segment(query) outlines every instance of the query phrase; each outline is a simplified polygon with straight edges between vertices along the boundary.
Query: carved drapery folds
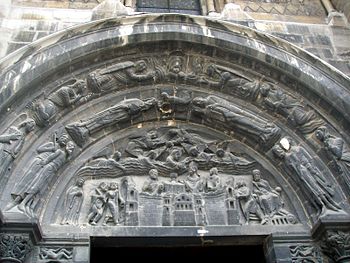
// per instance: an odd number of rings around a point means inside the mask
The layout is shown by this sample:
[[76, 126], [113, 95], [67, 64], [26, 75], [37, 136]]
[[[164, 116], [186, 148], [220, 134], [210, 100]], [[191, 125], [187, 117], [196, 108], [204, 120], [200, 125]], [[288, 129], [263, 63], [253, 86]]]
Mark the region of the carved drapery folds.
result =
[[[232, 135], [239, 134], [252, 145], [263, 151], [270, 149], [281, 137], [284, 132], [277, 118], [284, 118], [289, 127], [306, 138], [313, 132], [325, 134], [320, 140], [327, 145], [333, 142], [329, 133], [324, 132], [324, 121], [316, 111], [307, 103], [283, 88], [271, 82], [215, 61], [206, 57], [189, 55], [181, 50], [170, 51], [168, 57], [156, 56], [119, 62], [88, 72], [85, 77], [75, 78], [58, 87], [45, 98], [36, 98], [26, 114], [34, 118], [41, 130], [59, 121], [63, 111], [81, 107], [116, 91], [123, 91], [130, 88], [142, 89], [150, 85], [160, 85], [153, 95], [120, 99], [114, 105], [92, 112], [89, 116], [73, 122], [68, 121], [64, 124], [67, 134], [56, 136], [52, 141], [37, 148], [35, 157], [11, 193], [12, 199], [6, 211], [20, 211], [31, 217], [36, 216], [34, 212], [45, 189], [46, 184], [50, 184], [59, 171], [70, 159], [75, 144], [84, 149], [107, 129], [115, 131], [144, 121], [167, 120], [177, 119], [196, 122]], [[190, 170], [190, 163], [194, 162], [199, 170], [208, 174], [208, 179], [195, 186], [183, 179], [173, 181], [185, 186], [184, 194], [189, 198], [204, 204], [202, 192], [206, 195], [225, 191], [230, 187], [223, 182], [220, 174], [243, 175], [252, 174], [257, 165], [254, 160], [237, 155], [227, 147], [228, 141], [220, 142], [206, 138], [187, 130], [174, 127], [167, 130], [150, 130], [143, 134], [128, 138], [128, 143], [123, 151], [92, 157], [76, 173], [76, 182], [65, 193], [64, 209], [65, 213], [59, 220], [62, 225], [79, 224], [80, 213], [89, 198], [84, 191], [84, 180], [89, 176], [102, 175], [119, 179], [95, 187], [95, 192], [90, 194], [96, 197], [91, 203], [90, 215], [87, 221], [92, 224], [100, 222], [108, 209], [109, 218], [108, 223], [120, 224], [123, 208], [108, 201], [126, 197], [118, 194], [115, 188], [120, 189], [120, 178], [127, 176], [144, 176], [154, 169], [160, 177], [186, 177]], [[282, 191], [280, 187], [272, 188], [267, 181], [253, 178], [249, 181], [243, 181], [232, 184], [232, 196], [240, 210], [239, 223], [249, 223], [252, 219], [263, 224], [278, 224], [275, 217], [280, 217], [282, 223], [293, 223], [297, 221], [293, 215], [283, 208]], [[285, 151], [287, 156], [282, 157], [288, 169], [298, 176], [304, 187], [313, 196], [316, 206], [324, 210], [338, 211], [342, 210], [334, 199], [334, 189], [328, 185], [327, 178], [320, 174], [316, 164], [315, 169], [294, 166], [299, 159], [308, 160], [309, 164], [314, 165], [312, 159], [302, 146], [293, 146], [287, 151], [274, 149], [275, 153]], [[343, 174], [348, 173], [346, 148], [340, 153], [328, 149], [329, 153], [337, 154], [337, 164]], [[158, 194], [165, 195], [164, 190], [155, 189], [150, 185], [143, 192], [137, 183], [135, 188], [141, 196]], [[197, 86], [217, 91], [218, 95], [198, 92], [191, 86]], [[15, 135], [8, 132], [3, 136], [4, 146], [6, 138], [16, 141]], [[29, 133], [34, 127], [34, 120], [28, 119], [29, 128], [23, 134]], [[14, 159], [12, 154], [12, 159], [2, 165], [4, 172]], [[203, 211], [202, 222], [211, 222]], [[255, 105], [250, 109], [244, 106], [247, 102]], [[24, 144], [24, 134], [21, 140], [18, 152]], [[202, 193], [191, 196], [187, 190]], [[2, 155], [7, 156], [9, 152], [4, 150]], [[317, 178], [310, 178], [314, 173]], [[230, 220], [227, 216], [225, 224]]]
[[11, 234], [4, 233], [0, 234], [0, 262], [9, 263], [11, 262], [16, 263], [23, 263], [30, 252], [32, 248], [32, 246], [31, 241], [30, 241], [28, 236], [25, 236], [17, 234]]
[[321, 242], [321, 247], [324, 253], [333, 260], [337, 263], [342, 263], [349, 262], [350, 260], [350, 232], [336, 231], [328, 230], [330, 231], [327, 231], [324, 237]]
[[[233, 144], [229, 141], [216, 140], [211, 137], [201, 135], [197, 132], [180, 128], [164, 127], [157, 129], [151, 129], [142, 134], [131, 135], [127, 140], [124, 147], [114, 152], [105, 149], [98, 153], [77, 171], [75, 175], [76, 179], [74, 185], [68, 188], [62, 209], [61, 224], [89, 224], [95, 226], [105, 225], [110, 226], [124, 225], [145, 226], [151, 225], [158, 226], [232, 225], [247, 224], [277, 225], [294, 224], [299, 221], [285, 206], [282, 190], [279, 186], [273, 188], [268, 181], [262, 178], [260, 170], [256, 169], [259, 164], [246, 154], [235, 153]], [[82, 192], [83, 188], [91, 190]]]
[[73, 142], [69, 140], [68, 134], [62, 134], [57, 138], [56, 133], [51, 142], [46, 143], [37, 148], [37, 154], [32, 162], [19, 182], [14, 188], [11, 193], [13, 201], [7, 205], [7, 210], [13, 209], [15, 207], [20, 211], [30, 217], [35, 217], [34, 210], [40, 199], [41, 194], [57, 173], [62, 166], [68, 161], [74, 150], [75, 146]]
[[273, 148], [273, 152], [276, 157], [282, 160], [287, 168], [296, 179], [297, 182], [301, 182], [303, 187], [307, 188], [308, 192], [311, 196], [311, 200], [314, 204], [314, 205], [322, 208], [321, 214], [325, 214], [327, 211], [340, 211], [341, 208], [335, 199], [335, 191], [332, 185], [322, 173], [322, 168], [320, 168], [317, 161], [307, 151], [304, 147], [295, 144], [294, 140], [283, 138], [282, 143], [276, 144]]
[[9, 129], [8, 128], [4, 134], [0, 135], [0, 180], [10, 169], [13, 162], [22, 149], [24, 145], [26, 136], [29, 132], [33, 131], [35, 127], [35, 123], [33, 119], [28, 118], [17, 126], [19, 127], [11, 126]]

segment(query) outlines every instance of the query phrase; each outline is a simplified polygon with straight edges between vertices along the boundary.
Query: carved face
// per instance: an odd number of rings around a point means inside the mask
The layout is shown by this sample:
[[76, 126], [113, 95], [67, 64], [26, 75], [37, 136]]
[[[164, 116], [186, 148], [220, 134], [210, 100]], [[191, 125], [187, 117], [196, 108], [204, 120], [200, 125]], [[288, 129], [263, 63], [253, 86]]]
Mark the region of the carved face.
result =
[[151, 169], [149, 172], [149, 174], [150, 178], [156, 180], [158, 177], [158, 171], [155, 169]]
[[215, 168], [211, 168], [209, 172], [211, 177], [212, 176], [219, 174], [218, 173], [218, 169], [214, 167]]
[[283, 159], [285, 156], [285, 152], [280, 145], [276, 144], [278, 145], [275, 145], [272, 149], [273, 152], [275, 156], [281, 159]]
[[259, 170], [253, 170], [253, 177], [254, 181], [259, 181], [261, 178], [261, 174]]
[[326, 136], [326, 133], [325, 128], [321, 127], [317, 129], [315, 133], [316, 137], [317, 138], [321, 141], [325, 141], [324, 140]]
[[26, 132], [30, 132], [34, 130], [35, 126], [35, 121], [32, 119], [28, 119], [25, 125]]
[[138, 61], [135, 65], [135, 72], [141, 72], [145, 70], [146, 70], [146, 64], [144, 60], [142, 60]]
[[72, 154], [75, 148], [75, 146], [73, 142], [71, 141], [70, 141], [67, 143], [66, 150], [68, 153], [68, 154]]
[[182, 70], [182, 59], [180, 57], [176, 57], [171, 60], [169, 71], [170, 70], [172, 72], [176, 74], [180, 73]]

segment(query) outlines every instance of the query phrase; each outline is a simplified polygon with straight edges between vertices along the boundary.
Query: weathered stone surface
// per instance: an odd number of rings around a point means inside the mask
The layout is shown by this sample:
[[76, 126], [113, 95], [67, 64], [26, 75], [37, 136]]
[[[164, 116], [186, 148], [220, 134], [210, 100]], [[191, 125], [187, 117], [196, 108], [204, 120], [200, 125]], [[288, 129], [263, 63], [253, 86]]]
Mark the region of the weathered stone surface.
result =
[[[86, 262], [89, 237], [121, 236], [186, 236], [190, 237], [235, 236], [234, 244], [245, 238], [267, 246], [266, 256], [269, 262], [308, 259], [317, 260], [322, 257], [310, 234], [310, 230], [320, 220], [349, 221], [349, 202], [346, 193], [349, 189], [338, 176], [347, 173], [346, 162], [347, 148], [338, 148], [349, 144], [348, 128], [350, 124], [348, 78], [309, 54], [281, 40], [241, 26], [206, 18], [171, 14], [167, 15], [144, 15], [97, 21], [58, 34], [11, 55], [1, 63], [0, 115], [3, 152], [8, 161], [3, 166], [4, 174], [0, 190], [0, 210], [7, 229], [21, 222], [21, 226], [39, 226], [43, 234], [30, 260], [36, 263], [47, 259]], [[37, 125], [20, 136], [13, 132], [25, 118], [33, 118]], [[19, 139], [21, 143], [14, 157], [8, 151]], [[329, 163], [334, 156], [339, 158], [333, 161], [342, 169], [338, 173]], [[271, 234], [272, 241], [262, 241]], [[281, 159], [275, 157], [280, 152], [284, 153]]]

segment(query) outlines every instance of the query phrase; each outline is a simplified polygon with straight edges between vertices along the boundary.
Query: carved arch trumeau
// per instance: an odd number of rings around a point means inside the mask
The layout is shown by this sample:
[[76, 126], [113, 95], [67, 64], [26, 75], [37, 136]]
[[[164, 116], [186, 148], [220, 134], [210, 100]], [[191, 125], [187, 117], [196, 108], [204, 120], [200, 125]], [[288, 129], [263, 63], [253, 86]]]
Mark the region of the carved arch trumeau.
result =
[[[88, 245], [90, 236], [111, 236], [174, 235], [176, 229], [188, 229], [179, 235], [193, 236], [201, 228], [208, 236], [222, 234], [243, 237], [252, 235], [271, 236], [282, 232], [292, 258], [320, 258], [319, 247], [311, 245], [312, 233], [325, 231], [330, 221], [341, 226], [349, 224], [350, 164], [349, 132], [350, 108], [349, 79], [313, 56], [283, 41], [240, 26], [199, 17], [179, 15], [142, 15], [94, 22], [62, 32], [15, 53], [1, 61], [1, 83], [0, 182], [2, 223], [10, 229], [15, 225], [28, 231], [35, 224], [44, 237], [35, 234], [40, 243], [32, 259], [77, 261], [77, 249]], [[291, 231], [302, 240], [297, 244], [288, 239]], [[133, 225], [143, 230], [136, 233], [129, 230]]]

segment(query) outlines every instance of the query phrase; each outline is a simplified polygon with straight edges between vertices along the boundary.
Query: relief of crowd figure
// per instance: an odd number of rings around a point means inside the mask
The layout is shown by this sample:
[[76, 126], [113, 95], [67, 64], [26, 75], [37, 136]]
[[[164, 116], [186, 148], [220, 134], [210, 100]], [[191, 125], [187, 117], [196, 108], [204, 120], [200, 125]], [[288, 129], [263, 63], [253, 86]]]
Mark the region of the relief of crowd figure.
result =
[[130, 137], [123, 154], [118, 153], [118, 158], [104, 157], [93, 159], [87, 162], [82, 168], [77, 171], [77, 176], [95, 176], [103, 172], [106, 176], [113, 177], [119, 177], [127, 175], [145, 175], [152, 169], [157, 169], [160, 176], [169, 176], [170, 172], [175, 172], [181, 175], [186, 173], [190, 162], [195, 161], [200, 169], [209, 170], [214, 167], [220, 166], [222, 171], [234, 174], [241, 173], [251, 170], [255, 166], [255, 162], [244, 157], [236, 155], [226, 148], [224, 149], [220, 146], [218, 141], [207, 139], [202, 137], [195, 133], [189, 132], [184, 129], [173, 128], [162, 130], [150, 130], [143, 134]]
[[32, 119], [28, 118], [18, 125], [18, 127], [12, 126], [5, 131], [0, 137], [0, 179], [10, 170], [13, 162], [21, 151], [24, 145], [26, 137], [30, 132], [34, 130], [36, 122]]
[[135, 62], [127, 61], [115, 64], [103, 69], [99, 69], [92, 72], [88, 74], [87, 79], [87, 84], [89, 89], [95, 94], [99, 94], [107, 92], [111, 90], [121, 90], [129, 85], [153, 83], [156, 79], [158, 74], [156, 70], [150, 69], [149, 64], [146, 60], [139, 60]]
[[37, 155], [29, 166], [28, 170], [24, 174], [23, 178], [19, 182], [14, 188], [11, 193], [13, 200], [7, 207], [7, 209], [11, 209], [16, 206], [21, 211], [30, 217], [34, 217], [34, 210], [38, 201], [40, 200], [40, 194], [43, 190], [52, 180], [59, 170], [70, 158], [74, 150], [75, 146], [73, 142], [69, 140], [68, 134], [63, 134], [56, 138], [56, 133], [52, 141], [44, 144], [37, 148]]
[[78, 105], [83, 102], [87, 102], [88, 98], [85, 81], [76, 79], [74, 83], [70, 85], [65, 85], [61, 87], [56, 91], [50, 94], [47, 98], [34, 103], [33, 108], [34, 113], [33, 117], [38, 125], [42, 127], [47, 126], [50, 122], [60, 110], [70, 107], [74, 105]]
[[70, 224], [77, 225], [78, 223], [81, 207], [83, 202], [84, 196], [83, 186], [85, 181], [83, 178], [78, 178], [73, 186], [70, 187], [67, 191], [65, 197], [64, 207], [63, 212], [64, 210], [64, 216], [61, 222], [61, 224]]
[[288, 119], [301, 133], [305, 134], [310, 133], [314, 131], [319, 127], [325, 123], [321, 120], [313, 110], [309, 110], [298, 100], [279, 88], [278, 88], [271, 84], [265, 84], [260, 88], [260, 92], [263, 99], [263, 103], [266, 107], [272, 111], [275, 111]]
[[141, 115], [141, 113], [148, 110], [152, 107], [156, 105], [156, 98], [150, 98], [142, 100], [135, 98], [131, 99], [126, 99], [109, 108], [106, 109], [95, 114], [91, 117], [86, 119], [79, 122], [68, 124], [66, 128], [68, 132], [76, 143], [81, 146], [88, 140], [89, 136], [106, 127], [120, 123], [129, 121], [134, 118]]
[[330, 133], [327, 127], [321, 125], [315, 132], [316, 136], [323, 144], [324, 148], [335, 165], [338, 172], [342, 175], [345, 182], [350, 189], [350, 148], [341, 137], [338, 137]]
[[196, 114], [200, 115], [208, 124], [214, 124], [221, 125], [230, 129], [237, 129], [253, 137], [262, 144], [269, 144], [275, 141], [279, 137], [280, 133], [279, 127], [265, 119], [247, 111], [233, 104], [226, 100], [213, 95], [210, 95], [205, 98], [201, 97], [195, 97], [192, 101], [192, 111]]
[[322, 168], [319, 166], [317, 161], [308, 153], [304, 147], [295, 144], [293, 140], [289, 139], [289, 147], [284, 146], [279, 143], [273, 147], [273, 152], [276, 157], [284, 161], [285, 165], [296, 178], [297, 181], [301, 182], [308, 192], [312, 197], [312, 201], [315, 206], [321, 209], [321, 216], [328, 211], [339, 212], [341, 208], [335, 199], [335, 191], [330, 183], [321, 172]]
[[94, 192], [91, 197], [91, 204], [89, 213], [87, 219], [89, 224], [96, 225], [102, 222], [102, 225], [108, 225], [112, 223], [114, 225], [118, 225], [121, 223], [122, 219], [121, 211], [124, 207], [125, 202], [121, 195], [118, 183], [112, 182], [109, 184], [102, 182], [94, 190]]

